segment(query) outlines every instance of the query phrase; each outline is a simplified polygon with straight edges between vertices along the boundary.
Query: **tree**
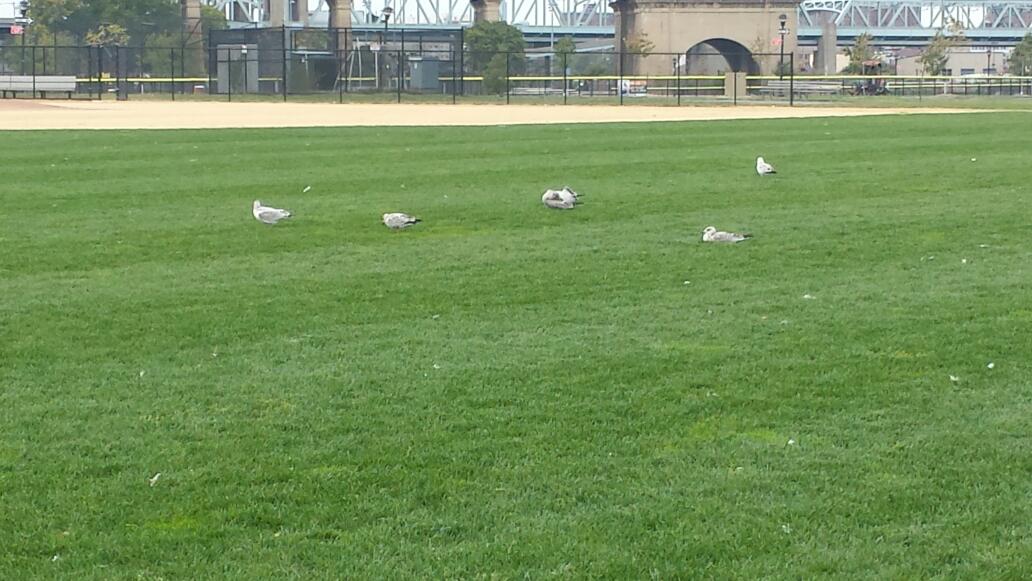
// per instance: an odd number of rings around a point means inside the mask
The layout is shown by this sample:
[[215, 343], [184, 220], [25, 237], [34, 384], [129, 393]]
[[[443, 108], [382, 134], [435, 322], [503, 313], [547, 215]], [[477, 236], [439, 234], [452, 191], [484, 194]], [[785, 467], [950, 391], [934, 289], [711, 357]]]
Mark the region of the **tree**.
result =
[[561, 55], [569, 55], [576, 52], [576, 44], [571, 37], [563, 37], [554, 44], [553, 51], [557, 56], [557, 58], [561, 58]]
[[653, 52], [655, 45], [648, 37], [647, 33], [640, 33], [642, 34], [628, 38], [625, 43], [626, 52], [637, 55], [644, 58], [648, 56]]
[[871, 47], [871, 36], [867, 33], [863, 33], [856, 38], [853, 46], [845, 49], [845, 52], [849, 59], [849, 63], [843, 71], [847, 74], [864, 74], [864, 62], [873, 59], [873, 50]]
[[559, 68], [563, 67], [570, 68], [574, 60], [572, 57], [576, 50], [576, 45], [571, 37], [563, 37], [553, 44], [553, 55], [551, 59]]
[[464, 34], [469, 55], [468, 61], [474, 72], [479, 72], [483, 77], [483, 86], [486, 93], [501, 93], [505, 90], [507, 70], [510, 75], [522, 72], [525, 67], [525, 41], [519, 29], [503, 22], [484, 22], [476, 24]]
[[123, 27], [117, 24], [102, 24], [85, 34], [85, 39], [88, 44], [96, 46], [113, 46], [117, 45], [124, 46], [128, 45], [129, 35]]
[[33, 19], [33, 26], [41, 25], [55, 32], [67, 32], [76, 38], [85, 40], [87, 34], [92, 33], [94, 38], [103, 31], [115, 26], [120, 27], [129, 39], [142, 46], [149, 35], [178, 31], [182, 24], [179, 3], [171, 0], [30, 0], [28, 16]]
[[940, 28], [929, 44], [922, 53], [919, 59], [925, 74], [935, 76], [943, 74], [947, 64], [950, 50], [965, 40], [963, 29], [957, 21], [952, 21], [945, 30], [948, 34], [944, 34], [944, 30]]
[[1032, 33], [1028, 33], [1019, 44], [1015, 46], [1008, 58], [1009, 73], [1022, 76], [1032, 75]]
[[[166, 33], [157, 35], [152, 35], [147, 38], [144, 50], [141, 55], [142, 67], [142, 73], [155, 77], [169, 77], [173, 71], [173, 66], [176, 76], [181, 77], [185, 76], [182, 67], [183, 58], [179, 53], [180, 49], [171, 47], [178, 47], [180, 42], [180, 35], [172, 33]], [[171, 50], [175, 51], [175, 61], [173, 65], [173, 56]]]
[[228, 28], [228, 22], [225, 15], [222, 11], [217, 9], [212, 6], [204, 5], [201, 9], [201, 20], [203, 31], [206, 33], [211, 30], [223, 30]]

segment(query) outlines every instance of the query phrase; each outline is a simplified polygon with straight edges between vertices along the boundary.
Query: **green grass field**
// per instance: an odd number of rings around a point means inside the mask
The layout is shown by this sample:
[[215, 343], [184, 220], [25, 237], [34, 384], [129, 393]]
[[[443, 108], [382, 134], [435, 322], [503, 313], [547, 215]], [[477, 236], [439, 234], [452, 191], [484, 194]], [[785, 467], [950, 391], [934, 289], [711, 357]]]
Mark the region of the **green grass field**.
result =
[[[0, 578], [130, 579], [281, 578], [1027, 578], [1032, 575], [1032, 293], [1029, 197], [1032, 118], [1026, 112], [804, 120], [524, 127], [7, 133], [0, 140], [0, 371]], [[566, 213], [541, 207], [541, 190], [564, 183], [584, 193], [584, 206]], [[736, 246], [701, 245], [698, 234], [709, 225], [753, 232], [756, 239]], [[296, 211], [293, 221], [269, 228], [249, 216], [253, 198]], [[417, 214], [426, 222], [404, 232], [387, 232], [378, 216], [394, 209]], [[760, 179], [751, 169], [759, 153], [780, 168], [777, 177]]]

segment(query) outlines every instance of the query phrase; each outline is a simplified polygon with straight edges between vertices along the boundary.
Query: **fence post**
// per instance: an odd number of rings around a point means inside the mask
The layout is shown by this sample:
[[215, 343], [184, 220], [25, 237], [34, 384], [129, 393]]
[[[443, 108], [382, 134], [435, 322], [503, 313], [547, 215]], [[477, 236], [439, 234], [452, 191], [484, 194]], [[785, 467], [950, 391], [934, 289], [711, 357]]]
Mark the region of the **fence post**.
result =
[[790, 55], [790, 79], [790, 83], [789, 87], [790, 91], [790, 106], [794, 106], [794, 77], [795, 73], [794, 60], [794, 50]]
[[[350, 58], [349, 53], [350, 52], [348, 48], [346, 48], [350, 46], [346, 40], [345, 44], [344, 55], [344, 92], [348, 92], [350, 87], [350, 82], [349, 59]], [[347, 29], [345, 29], [345, 36], [347, 33]]]
[[[732, 69], [733, 79], [733, 105], [737, 105], [737, 97], [738, 93], [737, 89], [738, 79], [737, 71]], [[726, 83], [725, 86], [726, 88]]]
[[35, 99], [36, 97], [36, 45], [31, 46], [32, 67], [31, 65], [32, 81], [32, 98]]
[[619, 104], [623, 106], [623, 80], [624, 58], [624, 53], [622, 50], [619, 52], [618, 69], [618, 86], [617, 86], [619, 98]]
[[[183, 77], [189, 77], [186, 73], [185, 64], [185, 44], [181, 47], [180, 54], [180, 72]], [[186, 95], [186, 87], [184, 86], [181, 92]]]
[[566, 105], [567, 104], [568, 82], [568, 53], [563, 51], [563, 104]]
[[506, 104], [510, 104], [510, 54], [506, 51], [506, 81], [505, 85], [506, 91]]
[[288, 81], [287, 77], [288, 73], [287, 31], [285, 24], [281, 29], [282, 62], [282, 91], [283, 101], [286, 102], [288, 94]]
[[[210, 95], [215, 94], [212, 90], [215, 83], [213, 81], [213, 59], [216, 70], [217, 69], [218, 61], [217, 49], [213, 46], [213, 40], [212, 29], [209, 29], [208, 34], [208, 40], [206, 54], [203, 55], [206, 61], [206, 67], [208, 79], [206, 94]], [[215, 56], [214, 60], [212, 57], [213, 53]], [[185, 51], [185, 42], [183, 48]]]
[[170, 52], [170, 65], [171, 93], [171, 97], [174, 102], [175, 100], [175, 49], [171, 47]]
[[[232, 48], [227, 48], [227, 57], [226, 61], [227, 67], [227, 98], [228, 102], [232, 102], [232, 94], [233, 90], [232, 81]], [[219, 57], [218, 53], [216, 53], [216, 58], [218, 62]]]
[[92, 50], [88, 47], [86, 48], [87, 58], [87, 65], [88, 69], [87, 74], [87, 78], [90, 80], [87, 84], [88, 93], [88, 97], [92, 100], [93, 94], [93, 73], [94, 69], [93, 54]]
[[103, 100], [103, 71], [104, 67], [103, 58], [104, 53], [102, 47], [97, 46], [98, 72], [97, 82], [98, 84], [98, 100]]
[[[402, 86], [404, 82], [404, 64], [403, 60], [404, 54], [404, 50], [399, 50], [397, 56], [396, 76], [397, 90], [397, 103], [401, 103], [402, 90]], [[402, 34], [402, 43], [404, 38]]]
[[[681, 104], [681, 73], [680, 69], [679, 56], [676, 56], [674, 61], [675, 65], [676, 81], [676, 101], [678, 106], [682, 105]], [[686, 61], [687, 64], [687, 58]]]
[[452, 104], [456, 103], [458, 88], [456, 73], [456, 57], [459, 56], [455, 54], [453, 49], [451, 61], [452, 69], [451, 81], [452, 89]]
[[464, 95], [464, 57], [465, 53], [464, 42], [464, 28], [460, 28], [459, 45], [459, 60], [460, 58], [459, 75], [460, 79], [459, 90], [460, 94]]
[[115, 47], [115, 88], [116, 100], [123, 100], [122, 83], [121, 81], [122, 77], [122, 65], [121, 46], [116, 44]]
[[[338, 87], [338, 103], [343, 104], [343, 97], [344, 81], [341, 74], [346, 68], [346, 55], [343, 60], [340, 55], [347, 53], [341, 50], [340, 46], [337, 46], [336, 55], [336, 83]], [[339, 40], [339, 32], [335, 28], [334, 37]]]

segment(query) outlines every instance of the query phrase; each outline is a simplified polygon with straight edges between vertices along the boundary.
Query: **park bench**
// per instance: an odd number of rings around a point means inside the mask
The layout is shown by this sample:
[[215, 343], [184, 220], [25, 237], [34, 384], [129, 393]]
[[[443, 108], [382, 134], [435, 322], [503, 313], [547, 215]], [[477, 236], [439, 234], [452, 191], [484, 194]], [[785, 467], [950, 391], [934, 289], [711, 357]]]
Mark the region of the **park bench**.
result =
[[7, 98], [9, 93], [15, 98], [18, 92], [24, 92], [33, 93], [33, 98], [37, 92], [42, 98], [46, 98], [46, 93], [66, 93], [70, 100], [72, 93], [76, 91], [77, 81], [75, 76], [58, 76], [50, 75], [42, 76], [14, 75], [0, 75], [0, 92], [3, 98]]
[[769, 80], [767, 84], [759, 88], [759, 93], [775, 96], [787, 96], [790, 90], [795, 94], [804, 96], [813, 95], [836, 95], [841, 93], [843, 88], [841, 84], [837, 82], [827, 82], [803, 80]]

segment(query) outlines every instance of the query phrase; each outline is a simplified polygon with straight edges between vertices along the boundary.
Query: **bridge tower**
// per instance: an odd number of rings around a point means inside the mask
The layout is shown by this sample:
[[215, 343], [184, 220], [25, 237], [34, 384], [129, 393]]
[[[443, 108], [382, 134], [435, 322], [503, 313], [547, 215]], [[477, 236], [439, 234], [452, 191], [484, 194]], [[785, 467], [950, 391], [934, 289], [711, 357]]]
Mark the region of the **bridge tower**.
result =
[[[797, 46], [798, 10], [799, 0], [616, 0], [610, 4], [614, 11], [615, 42], [623, 53], [635, 39], [646, 39], [654, 45], [652, 52], [686, 55], [686, 72], [693, 75], [708, 71], [703, 68], [717, 68], [723, 72], [738, 71], [755, 74], [776, 72], [781, 50], [781, 21], [785, 25], [784, 46], [785, 64]], [[669, 58], [632, 56], [625, 59], [624, 74], [672, 74], [672, 64]]]

